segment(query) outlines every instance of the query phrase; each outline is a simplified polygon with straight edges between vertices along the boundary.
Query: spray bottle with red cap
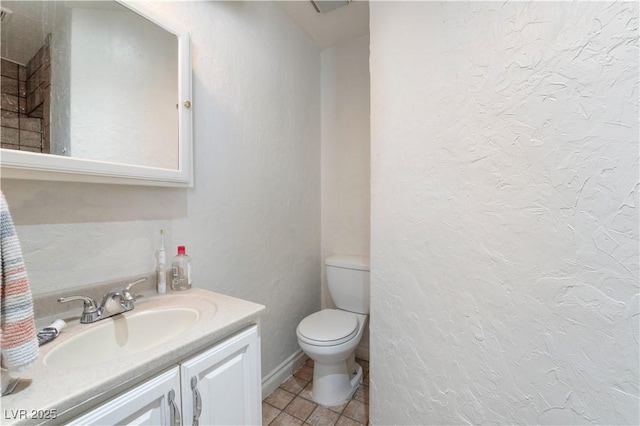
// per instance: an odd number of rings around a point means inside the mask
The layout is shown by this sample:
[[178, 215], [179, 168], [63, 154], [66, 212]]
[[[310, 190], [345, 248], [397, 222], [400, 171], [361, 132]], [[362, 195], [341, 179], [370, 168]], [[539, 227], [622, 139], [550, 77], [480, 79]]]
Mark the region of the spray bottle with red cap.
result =
[[182, 291], [190, 289], [192, 287], [191, 272], [191, 259], [185, 252], [185, 246], [178, 246], [177, 253], [172, 262], [172, 267], [171, 276], [172, 274], [171, 287], [173, 291]]

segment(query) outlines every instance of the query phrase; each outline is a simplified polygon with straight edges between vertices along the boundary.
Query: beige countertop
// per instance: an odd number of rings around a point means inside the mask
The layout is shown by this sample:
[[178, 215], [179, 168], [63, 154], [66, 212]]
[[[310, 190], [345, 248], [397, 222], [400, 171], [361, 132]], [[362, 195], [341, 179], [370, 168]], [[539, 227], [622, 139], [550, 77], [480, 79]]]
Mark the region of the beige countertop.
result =
[[[77, 317], [65, 318], [67, 325], [56, 339], [40, 347], [40, 353], [37, 363], [20, 374], [21, 383], [13, 394], [1, 398], [0, 424], [38, 424], [43, 423], [60, 424], [73, 418], [129, 388], [175, 365], [179, 362], [252, 324], [256, 324], [265, 307], [255, 303], [197, 288], [182, 292], [175, 292], [143, 298], [136, 302], [134, 310], [119, 315], [128, 316], [144, 311], [180, 307], [189, 307], [199, 311], [198, 319], [190, 329], [176, 337], [151, 348], [104, 362], [88, 362], [76, 367], [49, 367], [43, 361], [48, 353], [63, 343], [91, 327], [97, 326], [106, 321], [113, 321], [117, 316], [89, 324], [80, 324]], [[38, 321], [39, 329], [51, 322], [49, 318]], [[51, 417], [48, 419], [33, 419], [37, 417]], [[78, 315], [82, 308], [77, 308]]]

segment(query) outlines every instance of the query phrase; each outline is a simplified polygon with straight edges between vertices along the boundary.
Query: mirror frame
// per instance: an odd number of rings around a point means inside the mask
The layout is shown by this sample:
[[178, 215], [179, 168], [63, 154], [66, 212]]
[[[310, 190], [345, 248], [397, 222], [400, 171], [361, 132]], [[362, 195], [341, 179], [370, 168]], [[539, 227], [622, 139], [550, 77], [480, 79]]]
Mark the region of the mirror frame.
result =
[[192, 99], [190, 39], [189, 32], [178, 29], [160, 19], [142, 2], [131, 2], [120, 0], [115, 1], [178, 37], [178, 56], [179, 142], [178, 169], [167, 169], [62, 156], [5, 149], [0, 149], [0, 177], [11, 179], [45, 180], [77, 182], [182, 187], [193, 187]]

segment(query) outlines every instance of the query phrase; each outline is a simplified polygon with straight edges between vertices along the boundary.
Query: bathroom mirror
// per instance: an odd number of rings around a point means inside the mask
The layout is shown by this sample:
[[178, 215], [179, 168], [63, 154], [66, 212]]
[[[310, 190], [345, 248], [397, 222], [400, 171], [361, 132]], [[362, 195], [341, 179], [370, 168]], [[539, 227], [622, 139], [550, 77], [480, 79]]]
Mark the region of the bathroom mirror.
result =
[[41, 1], [33, 2], [2, 0], [1, 53], [2, 59], [2, 146], [0, 157], [3, 178], [7, 178], [177, 186], [192, 185], [191, 72], [188, 33], [175, 28], [155, 15], [151, 5], [142, 2], [102, 1]]

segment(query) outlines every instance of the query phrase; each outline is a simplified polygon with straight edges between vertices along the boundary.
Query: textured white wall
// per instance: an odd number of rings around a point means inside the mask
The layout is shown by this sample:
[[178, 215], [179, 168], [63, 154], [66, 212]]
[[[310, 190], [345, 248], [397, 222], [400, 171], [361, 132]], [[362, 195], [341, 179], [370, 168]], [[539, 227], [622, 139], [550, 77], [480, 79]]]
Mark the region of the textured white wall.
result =
[[179, 189], [3, 180], [2, 184], [21, 239], [32, 289], [36, 294], [149, 272], [155, 268], [153, 252], [159, 245], [159, 228], [167, 230], [167, 254], [172, 255], [177, 244], [184, 244], [194, 260], [194, 285], [266, 304], [267, 310], [262, 322], [263, 374], [268, 373], [298, 349], [295, 328], [301, 319], [320, 308], [320, 53], [313, 43], [271, 2], [172, 2], [156, 4], [156, 11], [175, 24], [191, 30], [193, 59], [195, 188]]
[[41, 4], [53, 8], [49, 16], [55, 16], [55, 24], [52, 31], [51, 46], [51, 95], [50, 118], [50, 148], [52, 154], [63, 155], [70, 150], [69, 144], [70, 124], [70, 92], [71, 38], [71, 8], [66, 6], [61, 2], [47, 2]]
[[[321, 57], [321, 151], [322, 247], [322, 259], [334, 253], [369, 255], [370, 235], [370, 180], [369, 61], [369, 37], [365, 36], [323, 50]], [[334, 307], [326, 285], [325, 268], [322, 264], [322, 307]], [[359, 355], [368, 357], [368, 332], [362, 339]]]
[[371, 424], [639, 424], [638, 332], [639, 307], [638, 196], [639, 186], [638, 89], [638, 3], [600, 2], [371, 2], [372, 217]]
[[70, 109], [70, 155], [74, 157], [171, 169], [179, 169], [178, 158], [178, 44], [177, 37], [122, 6], [120, 10], [109, 10], [75, 7], [72, 11], [70, 81], [71, 94]]

